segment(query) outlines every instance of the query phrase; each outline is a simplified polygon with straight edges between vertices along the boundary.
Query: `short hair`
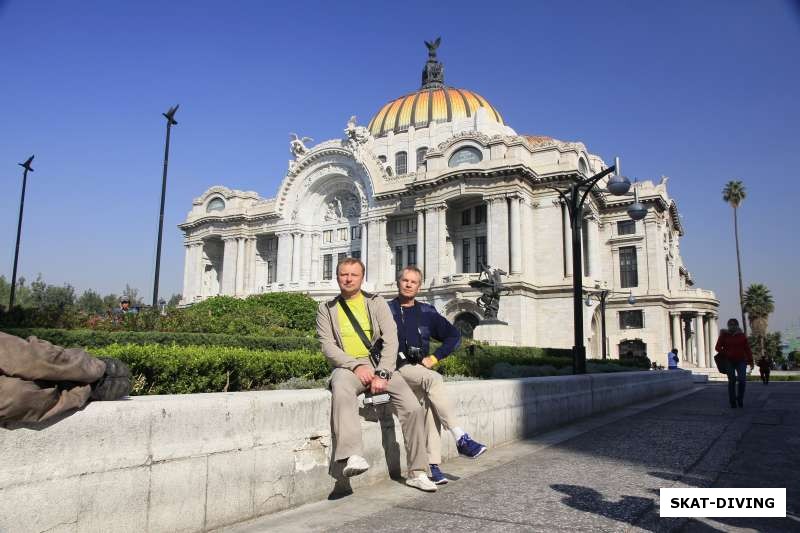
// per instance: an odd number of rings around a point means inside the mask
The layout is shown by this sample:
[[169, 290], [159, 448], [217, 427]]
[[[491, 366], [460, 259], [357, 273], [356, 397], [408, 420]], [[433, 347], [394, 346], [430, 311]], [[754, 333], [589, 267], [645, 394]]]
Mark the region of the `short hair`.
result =
[[341, 266], [345, 265], [358, 264], [361, 268], [363, 274], [365, 274], [365, 266], [363, 262], [359, 259], [351, 257], [347, 257], [342, 259], [337, 263], [336, 270], [336, 274], [338, 275]]
[[673, 352], [677, 354], [678, 353], [678, 349], [673, 347], [672, 350]]
[[410, 271], [415, 272], [419, 277], [421, 283], [423, 279], [423, 274], [421, 269], [414, 265], [408, 265], [400, 270], [396, 278], [396, 281], [400, 281], [405, 271]]
[[729, 325], [731, 322], [735, 323], [738, 328], [739, 324], [738, 319], [734, 318], [729, 318], [727, 322]]

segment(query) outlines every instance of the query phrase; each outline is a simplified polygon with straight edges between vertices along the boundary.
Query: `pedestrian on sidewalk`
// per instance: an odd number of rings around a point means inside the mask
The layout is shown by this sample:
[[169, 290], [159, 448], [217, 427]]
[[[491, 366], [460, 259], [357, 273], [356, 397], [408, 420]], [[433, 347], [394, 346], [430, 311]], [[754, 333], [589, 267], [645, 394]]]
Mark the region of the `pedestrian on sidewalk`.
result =
[[426, 475], [427, 461], [424, 428], [425, 411], [401, 374], [396, 371], [396, 359], [398, 348], [397, 329], [388, 305], [381, 296], [361, 291], [365, 270], [364, 264], [357, 258], [345, 258], [338, 263], [336, 271], [340, 294], [329, 301], [320, 303], [316, 319], [316, 327], [323, 354], [333, 369], [329, 385], [332, 393], [331, 418], [335, 444], [334, 460], [344, 464], [342, 472], [345, 477], [357, 476], [370, 468], [364, 453], [357, 395], [368, 392], [374, 396], [388, 393], [394, 411], [400, 422], [407, 453], [408, 476], [406, 480], [407, 486], [434, 493], [438, 488]]
[[761, 379], [763, 384], [768, 385], [769, 379], [772, 363], [772, 359], [768, 356], [764, 356], [759, 359], [758, 363], [760, 374]]
[[667, 355], [668, 363], [668, 367], [670, 370], [674, 370], [678, 369], [679, 358], [678, 355], [678, 348], [673, 348]]
[[737, 319], [732, 318], [727, 321], [727, 330], [723, 330], [716, 344], [715, 349], [718, 353], [725, 357], [728, 362], [728, 387], [730, 408], [742, 408], [747, 378], [747, 365], [752, 370], [754, 366], [752, 352], [746, 336], [741, 330]]
[[[421, 270], [415, 266], [408, 266], [401, 271], [397, 279], [398, 296], [388, 303], [398, 329], [399, 349], [397, 363], [398, 370], [426, 408], [425, 428], [427, 436], [426, 444], [431, 478], [436, 485], [449, 482], [440, 469], [442, 444], [440, 432], [442, 426], [453, 435], [459, 455], [475, 459], [486, 451], [486, 446], [474, 440], [458, 425], [452, 405], [447, 395], [441, 374], [432, 369], [438, 362], [451, 354], [460, 345], [460, 332], [431, 305], [416, 300], [423, 278]], [[431, 351], [431, 338], [442, 343], [435, 351]]]

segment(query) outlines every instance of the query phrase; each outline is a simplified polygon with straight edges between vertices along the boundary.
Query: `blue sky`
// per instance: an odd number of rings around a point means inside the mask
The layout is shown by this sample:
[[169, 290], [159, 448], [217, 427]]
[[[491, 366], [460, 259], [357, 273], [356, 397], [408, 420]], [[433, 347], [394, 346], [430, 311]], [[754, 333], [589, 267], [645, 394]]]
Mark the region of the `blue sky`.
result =
[[0, 0], [0, 272], [10, 279], [21, 179], [17, 162], [37, 154], [27, 193], [19, 273], [32, 279], [40, 272], [48, 282], [119, 293], [128, 282], [149, 299], [152, 289], [164, 131], [162, 112], [175, 103], [181, 104], [172, 138], [161, 281], [164, 296], [182, 290], [183, 243], [176, 225], [184, 219], [193, 199], [216, 183], [273, 196], [286, 169], [289, 131], [311, 136], [317, 141], [340, 136], [351, 113], [365, 125], [384, 102], [417, 88], [426, 53], [422, 41], [442, 35], [440, 54], [448, 84], [473, 90], [487, 97], [516, 131], [581, 141], [607, 160], [622, 155], [625, 173], [643, 179], [670, 176], [669, 191], [679, 204], [686, 230], [681, 252], [698, 285], [717, 291], [723, 317], [737, 316], [735, 259], [731, 209], [721, 201], [721, 189], [729, 179], [743, 179], [749, 193], [740, 211], [744, 281], [768, 284], [777, 302], [771, 325], [781, 329], [800, 320], [799, 260], [796, 206], [798, 194], [800, 8], [797, 3], [781, 0], [550, 2], [374, 2], [44, 1]]

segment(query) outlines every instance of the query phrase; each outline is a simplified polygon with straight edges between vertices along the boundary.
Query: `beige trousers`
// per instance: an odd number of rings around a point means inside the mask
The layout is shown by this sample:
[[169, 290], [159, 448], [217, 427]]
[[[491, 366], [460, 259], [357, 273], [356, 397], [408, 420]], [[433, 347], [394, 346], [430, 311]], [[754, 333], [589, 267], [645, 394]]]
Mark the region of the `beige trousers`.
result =
[[441, 455], [442, 447], [440, 431], [442, 426], [448, 430], [458, 426], [451, 403], [447, 395], [442, 376], [437, 372], [427, 368], [420, 364], [406, 364], [398, 370], [426, 409], [425, 427], [426, 437], [426, 446], [429, 464], [440, 464], [442, 459]]
[[[337, 368], [333, 371], [330, 384], [332, 393], [332, 427], [336, 440], [334, 460], [343, 460], [352, 455], [364, 456], [361, 429], [361, 421], [357, 396], [366, 390], [352, 370]], [[387, 391], [391, 398], [392, 406], [401, 424], [407, 455], [407, 463], [410, 471], [427, 469], [427, 461], [425, 445], [424, 422], [425, 412], [409, 386], [399, 374], [395, 373], [390, 380]], [[366, 358], [364, 364], [370, 364]]]
[[105, 362], [91, 356], [81, 349], [66, 349], [33, 337], [26, 340], [0, 332], [0, 421], [41, 422], [65, 412], [85, 405], [91, 393], [91, 384], [101, 378], [106, 368]]

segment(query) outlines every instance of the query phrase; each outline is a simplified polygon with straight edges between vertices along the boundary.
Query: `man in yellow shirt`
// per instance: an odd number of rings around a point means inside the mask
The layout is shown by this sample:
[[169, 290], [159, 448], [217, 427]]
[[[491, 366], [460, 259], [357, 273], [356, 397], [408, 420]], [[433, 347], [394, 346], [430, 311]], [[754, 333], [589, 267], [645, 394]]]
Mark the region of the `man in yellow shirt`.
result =
[[[357, 395], [368, 391], [374, 394], [388, 393], [393, 407], [401, 423], [406, 448], [409, 471], [405, 484], [426, 491], [434, 492], [438, 487], [427, 478], [426, 435], [424, 429], [425, 411], [408, 385], [400, 375], [395, 373], [398, 345], [396, 325], [387, 303], [382, 297], [360, 291], [366, 269], [359, 259], [347, 258], [337, 264], [337, 281], [340, 288], [340, 296], [319, 305], [317, 316], [317, 332], [323, 352], [333, 370], [331, 378], [332, 404], [332, 428], [336, 440], [334, 461], [347, 461], [342, 472], [349, 477], [364, 473], [370, 466], [364, 458]], [[376, 365], [370, 358], [370, 347], [381, 347], [379, 355], [374, 348], [372, 356], [380, 358]], [[348, 318], [345, 307], [350, 310], [359, 328]]]

